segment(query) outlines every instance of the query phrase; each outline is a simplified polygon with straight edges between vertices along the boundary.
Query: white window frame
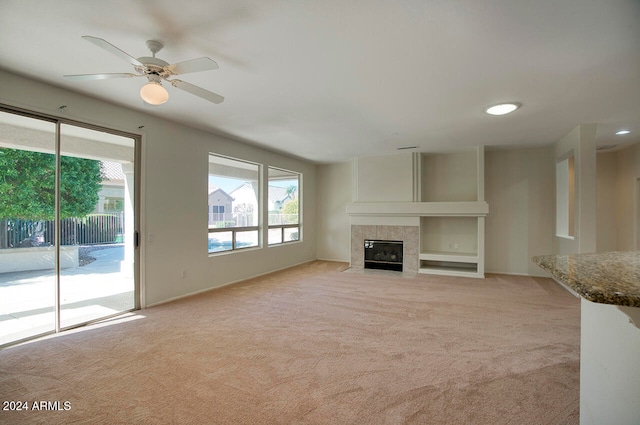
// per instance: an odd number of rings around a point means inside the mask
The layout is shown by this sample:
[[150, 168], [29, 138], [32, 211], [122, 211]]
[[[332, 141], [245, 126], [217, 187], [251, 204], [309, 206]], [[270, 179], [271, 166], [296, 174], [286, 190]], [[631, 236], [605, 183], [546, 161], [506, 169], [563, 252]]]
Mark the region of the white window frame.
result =
[[[233, 169], [241, 170], [243, 165], [253, 173], [252, 167], [256, 167], [257, 179], [255, 183], [256, 194], [256, 206], [253, 214], [257, 223], [256, 225], [246, 226], [222, 227], [214, 227], [208, 225], [208, 236], [231, 231], [231, 248], [218, 251], [209, 251], [208, 245], [208, 254], [211, 256], [221, 255], [244, 250], [260, 248], [262, 245], [261, 211], [262, 207], [261, 191], [263, 168], [262, 164], [210, 152], [208, 156], [209, 170], [207, 176], [207, 185], [209, 188], [209, 181], [212, 175], [211, 171], [212, 157], [218, 160], [215, 164]], [[238, 245], [238, 234], [245, 232], [253, 232], [254, 230], [257, 235], [257, 244], [244, 247]], [[228, 178], [237, 178], [237, 176], [230, 175], [224, 176]], [[234, 214], [234, 211], [224, 213]], [[207, 196], [210, 194], [208, 189]], [[213, 205], [210, 210], [213, 211]]]
[[[297, 223], [283, 224], [285, 223], [275, 224], [270, 224], [272, 220], [269, 220], [268, 228], [267, 241], [268, 248], [293, 243], [298, 243], [302, 241], [302, 205], [303, 201], [302, 194], [302, 182], [303, 174], [299, 172], [276, 167], [270, 166], [267, 169], [267, 192], [269, 189], [271, 180], [277, 180], [272, 178], [269, 173], [273, 170], [276, 172], [289, 174], [291, 178], [286, 178], [286, 180], [295, 180], [297, 176], [297, 191], [296, 196], [298, 203], [298, 216]], [[297, 239], [291, 240], [285, 240], [287, 229], [295, 229], [298, 228], [298, 234]], [[280, 237], [278, 242], [270, 242], [268, 234], [276, 230], [280, 230]]]

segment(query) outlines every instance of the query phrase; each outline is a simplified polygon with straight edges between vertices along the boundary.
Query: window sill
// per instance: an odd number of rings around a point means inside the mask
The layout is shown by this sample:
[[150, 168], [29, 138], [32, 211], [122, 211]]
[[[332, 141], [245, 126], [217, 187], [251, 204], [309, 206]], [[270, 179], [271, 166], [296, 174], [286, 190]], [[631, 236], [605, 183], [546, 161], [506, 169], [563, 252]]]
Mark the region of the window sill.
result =
[[254, 247], [250, 247], [224, 251], [208, 253], [208, 258], [214, 257], [225, 256], [227, 255], [241, 253], [241, 252], [254, 251], [262, 249], [262, 247], [260, 246], [256, 246]]
[[295, 241], [289, 241], [280, 243], [272, 244], [271, 244], [266, 247], [271, 248], [272, 248], [291, 245], [302, 243], [302, 240], [297, 240]]

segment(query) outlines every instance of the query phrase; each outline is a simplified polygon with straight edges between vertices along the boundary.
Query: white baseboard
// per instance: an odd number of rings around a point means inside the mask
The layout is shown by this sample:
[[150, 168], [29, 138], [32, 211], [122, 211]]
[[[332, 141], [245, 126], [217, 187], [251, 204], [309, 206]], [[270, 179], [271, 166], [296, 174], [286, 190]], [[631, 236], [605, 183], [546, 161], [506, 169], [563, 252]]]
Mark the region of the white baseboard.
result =
[[489, 271], [485, 270], [485, 275], [490, 274], [508, 275], [515, 276], [527, 276], [532, 277], [534, 276], [524, 273], [505, 272], [497, 271]]
[[322, 261], [335, 262], [346, 263], [350, 263], [350, 260], [338, 259], [321, 258], [317, 258], [317, 261]]
[[494, 274], [509, 275], [516, 276], [537, 277], [551, 277], [551, 275], [541, 274], [534, 274], [536, 275], [525, 273], [506, 272], [500, 271], [489, 271], [485, 270], [485, 275], [488, 274]]
[[192, 292], [178, 296], [167, 299], [162, 301], [147, 305], [141, 309], [153, 307], [178, 300], [192, 296], [204, 293], [249, 280], [294, 267], [312, 262], [318, 260], [308, 260], [288, 266], [272, 270], [249, 277], [244, 278], [228, 282], [215, 286]]

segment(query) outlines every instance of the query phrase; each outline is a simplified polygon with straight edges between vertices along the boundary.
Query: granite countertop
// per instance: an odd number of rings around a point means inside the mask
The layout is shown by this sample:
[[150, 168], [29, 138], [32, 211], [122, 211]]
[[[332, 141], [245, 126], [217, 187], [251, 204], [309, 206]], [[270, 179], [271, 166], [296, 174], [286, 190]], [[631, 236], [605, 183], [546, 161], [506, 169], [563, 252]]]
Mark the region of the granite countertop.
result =
[[625, 306], [640, 307], [640, 251], [632, 251], [628, 252], [613, 252], [563, 255], [547, 255], [533, 257], [532, 261], [549, 273], [555, 278], [575, 291], [581, 296], [592, 302]]

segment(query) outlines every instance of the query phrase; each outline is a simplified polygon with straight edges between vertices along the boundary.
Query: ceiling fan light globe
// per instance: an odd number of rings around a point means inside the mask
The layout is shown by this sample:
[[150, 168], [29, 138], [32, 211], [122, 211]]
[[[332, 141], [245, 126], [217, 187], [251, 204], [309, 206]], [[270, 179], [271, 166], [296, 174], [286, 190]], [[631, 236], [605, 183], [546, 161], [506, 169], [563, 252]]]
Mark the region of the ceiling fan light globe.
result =
[[168, 101], [169, 95], [165, 88], [158, 82], [150, 81], [141, 88], [140, 93], [141, 98], [147, 103], [153, 105], [159, 105]]

